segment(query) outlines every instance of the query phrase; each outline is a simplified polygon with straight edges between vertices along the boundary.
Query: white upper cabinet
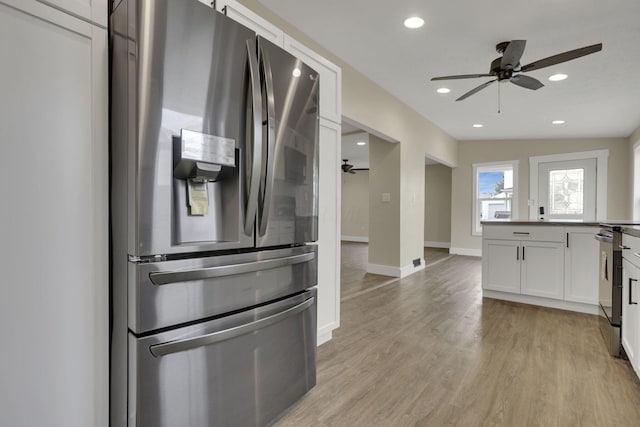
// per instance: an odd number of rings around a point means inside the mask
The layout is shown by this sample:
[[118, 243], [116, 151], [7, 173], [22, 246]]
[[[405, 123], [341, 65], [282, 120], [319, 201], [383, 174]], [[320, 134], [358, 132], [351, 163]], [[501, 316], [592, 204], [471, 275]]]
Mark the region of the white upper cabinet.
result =
[[232, 19], [251, 29], [264, 38], [281, 47], [283, 47], [284, 32], [275, 26], [236, 1], [228, 0], [217, 0], [215, 4], [217, 10], [224, 13]]
[[320, 110], [319, 115], [324, 118], [332, 121], [336, 123], [341, 123], [342, 107], [342, 89], [341, 68], [326, 59], [286, 34], [284, 36], [284, 48], [292, 54], [297, 57], [317, 71], [320, 75]]
[[64, 11], [70, 14], [75, 15], [86, 20], [100, 25], [105, 27], [107, 26], [108, 6], [108, 0], [37, 0], [42, 3], [47, 4]]

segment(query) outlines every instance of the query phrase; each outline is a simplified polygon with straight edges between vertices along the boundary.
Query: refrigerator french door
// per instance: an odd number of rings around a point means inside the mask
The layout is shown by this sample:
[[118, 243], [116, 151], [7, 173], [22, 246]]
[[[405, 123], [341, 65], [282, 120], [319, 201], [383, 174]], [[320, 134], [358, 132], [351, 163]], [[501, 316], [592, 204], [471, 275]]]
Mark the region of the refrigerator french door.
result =
[[270, 422], [315, 384], [315, 287], [317, 283], [317, 248], [309, 243], [317, 240], [318, 158], [318, 74], [298, 59], [197, 0], [121, 0], [112, 11], [110, 24], [111, 112], [111, 233], [112, 237], [111, 312], [111, 426], [159, 426], [262, 425]]

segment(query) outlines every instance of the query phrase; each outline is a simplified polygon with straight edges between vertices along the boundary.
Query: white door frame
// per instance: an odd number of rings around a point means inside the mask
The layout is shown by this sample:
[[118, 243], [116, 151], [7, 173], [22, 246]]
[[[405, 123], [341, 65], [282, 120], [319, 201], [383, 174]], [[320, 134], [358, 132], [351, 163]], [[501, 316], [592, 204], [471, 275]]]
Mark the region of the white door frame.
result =
[[530, 176], [529, 185], [530, 186], [528, 203], [529, 207], [529, 220], [538, 220], [538, 172], [540, 163], [561, 161], [578, 160], [596, 158], [596, 220], [605, 220], [607, 216], [607, 187], [608, 163], [609, 149], [582, 152], [537, 156], [529, 157]]

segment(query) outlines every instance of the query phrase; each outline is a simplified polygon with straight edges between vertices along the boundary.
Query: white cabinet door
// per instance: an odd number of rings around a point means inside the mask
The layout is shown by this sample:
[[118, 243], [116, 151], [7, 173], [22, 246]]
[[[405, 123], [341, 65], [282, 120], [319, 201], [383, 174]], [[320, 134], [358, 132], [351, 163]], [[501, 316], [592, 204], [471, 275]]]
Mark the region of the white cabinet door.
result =
[[484, 289], [513, 293], [519, 294], [521, 291], [520, 283], [521, 279], [520, 271], [521, 267], [520, 258], [520, 242], [516, 241], [486, 239], [483, 243], [482, 272], [483, 276], [482, 281]]
[[0, 261], [3, 289], [0, 301], [0, 335], [4, 342], [0, 372], [4, 392], [0, 406], [0, 426], [108, 426], [108, 242], [107, 65], [107, 34], [105, 30], [42, 3], [24, 0], [4, 1], [0, 3], [0, 56], [4, 62], [0, 72], [0, 128], [3, 132], [0, 147], [0, 242]]
[[292, 54], [300, 59], [319, 73], [320, 77], [320, 109], [319, 113], [321, 117], [337, 123], [342, 123], [342, 91], [341, 68], [331, 62], [286, 34], [284, 36], [284, 48]]
[[563, 299], [564, 293], [564, 245], [561, 243], [545, 242], [522, 242], [522, 261], [521, 284], [521, 294], [558, 299]]
[[638, 268], [625, 259], [623, 259], [622, 321], [621, 338], [623, 346], [631, 364], [638, 373], [639, 364], [638, 343], [639, 345], [638, 335], [640, 332], [638, 323], [640, 319], [638, 317], [638, 279], [640, 279], [640, 272]]
[[[37, 0], [43, 3], [51, 5], [64, 11], [105, 27], [107, 26], [108, 6], [108, 0]], [[31, 0], [22, 0], [26, 2]]]
[[319, 215], [318, 234], [318, 304], [317, 308], [318, 332], [318, 340], [319, 344], [330, 339], [332, 330], [339, 326], [340, 316], [340, 229], [341, 171], [340, 167], [341, 149], [341, 126], [320, 118], [319, 141], [319, 198], [318, 211]]
[[565, 254], [565, 291], [564, 300], [595, 305], [598, 304], [598, 291], [599, 283], [598, 279], [599, 269], [599, 243], [594, 237], [599, 228], [579, 228], [567, 227]]
[[261, 17], [246, 7], [233, 0], [216, 0], [216, 9], [224, 13], [229, 17], [237, 22], [254, 31], [259, 35], [279, 46], [283, 48], [284, 32], [277, 27]]

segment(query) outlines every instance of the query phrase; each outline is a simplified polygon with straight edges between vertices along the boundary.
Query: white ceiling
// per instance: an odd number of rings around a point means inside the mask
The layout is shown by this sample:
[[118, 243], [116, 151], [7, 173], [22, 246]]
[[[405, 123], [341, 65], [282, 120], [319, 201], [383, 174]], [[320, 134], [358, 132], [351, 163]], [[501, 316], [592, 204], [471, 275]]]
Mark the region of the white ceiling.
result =
[[[640, 123], [640, 0], [483, 0], [430, 0], [397, 0], [393, 2], [378, 0], [260, 0], [269, 8], [440, 127], [458, 140], [479, 139], [599, 137], [627, 137]], [[527, 44], [521, 63], [526, 64], [562, 52], [601, 42], [603, 46], [602, 52], [526, 74], [543, 81], [546, 87], [533, 91], [510, 84], [495, 84], [464, 101], [454, 102], [457, 97], [490, 79], [484, 78], [431, 83], [430, 78], [445, 75], [487, 73], [492, 60], [500, 55], [494, 50], [497, 42], [525, 38]], [[401, 23], [410, 15], [419, 15], [427, 22], [419, 30], [408, 30]], [[558, 72], [568, 73], [569, 78], [562, 82], [549, 82], [548, 76]], [[452, 92], [444, 96], [435, 92], [441, 86], [449, 87]], [[498, 86], [500, 86], [502, 113], [498, 114]], [[566, 119], [565, 125], [552, 125], [551, 120]], [[473, 123], [483, 123], [482, 129], [472, 128]]]

